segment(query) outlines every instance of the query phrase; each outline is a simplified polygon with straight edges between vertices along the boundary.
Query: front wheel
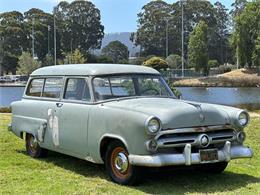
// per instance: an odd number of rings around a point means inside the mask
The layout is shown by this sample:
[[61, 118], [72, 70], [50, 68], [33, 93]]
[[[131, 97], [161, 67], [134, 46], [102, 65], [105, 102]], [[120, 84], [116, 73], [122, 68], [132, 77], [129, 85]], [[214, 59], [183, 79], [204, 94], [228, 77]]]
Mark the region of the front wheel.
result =
[[41, 148], [35, 139], [33, 135], [27, 133], [26, 136], [26, 151], [28, 155], [34, 158], [37, 158], [46, 157], [47, 155], [48, 150]]
[[112, 181], [124, 185], [131, 185], [135, 184], [139, 181], [140, 175], [140, 168], [135, 166], [131, 165], [129, 161], [128, 156], [129, 155], [125, 147], [121, 142], [117, 141], [112, 141], [114, 142], [110, 143], [106, 152], [105, 163], [107, 171]]

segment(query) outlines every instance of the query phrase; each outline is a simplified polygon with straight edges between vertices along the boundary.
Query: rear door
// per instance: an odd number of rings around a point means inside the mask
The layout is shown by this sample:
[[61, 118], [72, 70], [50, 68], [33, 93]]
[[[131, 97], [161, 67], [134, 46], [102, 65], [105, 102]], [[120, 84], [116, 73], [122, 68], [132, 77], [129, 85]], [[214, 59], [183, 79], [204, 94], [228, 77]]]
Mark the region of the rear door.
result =
[[59, 149], [63, 150], [72, 155], [81, 156], [87, 156], [87, 132], [89, 112], [91, 108], [90, 100], [91, 100], [89, 88], [87, 78], [81, 77], [67, 77], [65, 84], [64, 93], [61, 102], [57, 102], [55, 110], [58, 118], [59, 140]]

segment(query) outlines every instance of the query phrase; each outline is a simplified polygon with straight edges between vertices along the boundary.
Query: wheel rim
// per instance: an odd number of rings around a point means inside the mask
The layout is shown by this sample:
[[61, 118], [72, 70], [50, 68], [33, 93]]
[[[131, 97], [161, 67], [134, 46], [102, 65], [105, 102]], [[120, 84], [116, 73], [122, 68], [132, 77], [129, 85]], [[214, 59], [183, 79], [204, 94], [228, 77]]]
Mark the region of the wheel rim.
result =
[[128, 156], [128, 154], [125, 149], [121, 147], [118, 147], [114, 149], [111, 155], [111, 162], [110, 162], [112, 170], [116, 177], [123, 179], [127, 178], [128, 177], [130, 173], [131, 167], [129, 163]]
[[36, 139], [31, 135], [30, 136], [28, 142], [28, 146], [30, 151], [32, 152], [30, 153], [35, 153], [37, 150], [37, 145], [38, 147]]

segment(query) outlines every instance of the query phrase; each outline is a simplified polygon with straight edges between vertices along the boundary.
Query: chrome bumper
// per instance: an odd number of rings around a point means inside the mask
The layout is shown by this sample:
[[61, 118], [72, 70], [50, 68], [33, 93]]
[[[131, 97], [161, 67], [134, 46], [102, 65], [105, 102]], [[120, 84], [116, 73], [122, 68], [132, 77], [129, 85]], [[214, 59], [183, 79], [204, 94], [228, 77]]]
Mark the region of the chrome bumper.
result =
[[232, 146], [231, 148], [231, 144], [228, 140], [224, 146], [222, 150], [218, 150], [218, 161], [202, 162], [200, 161], [200, 157], [199, 153], [191, 153], [191, 145], [187, 143], [184, 149], [183, 154], [169, 154], [147, 155], [134, 155], [130, 154], [129, 156], [129, 160], [132, 165], [142, 166], [153, 167], [157, 167], [173, 165], [186, 165], [199, 164], [217, 162], [225, 161], [228, 162], [232, 159], [243, 158], [250, 158], [253, 156], [253, 152], [250, 148], [242, 146]]

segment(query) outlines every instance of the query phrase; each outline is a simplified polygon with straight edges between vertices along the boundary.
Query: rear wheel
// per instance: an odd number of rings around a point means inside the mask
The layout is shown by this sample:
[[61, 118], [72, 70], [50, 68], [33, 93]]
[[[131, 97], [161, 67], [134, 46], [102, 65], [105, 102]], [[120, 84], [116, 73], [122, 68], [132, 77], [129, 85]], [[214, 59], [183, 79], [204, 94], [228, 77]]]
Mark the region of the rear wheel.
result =
[[26, 151], [28, 155], [34, 158], [39, 158], [46, 157], [47, 155], [48, 150], [41, 148], [37, 142], [34, 136], [30, 134], [26, 134]]
[[216, 162], [218, 163], [207, 164], [201, 165], [199, 169], [201, 171], [206, 172], [204, 173], [218, 174], [222, 173], [224, 171], [228, 164], [228, 162]]
[[114, 142], [110, 143], [106, 152], [105, 163], [107, 171], [112, 181], [113, 181], [120, 184], [127, 185], [131, 185], [135, 184], [139, 181], [140, 175], [140, 168], [135, 166], [131, 165], [129, 161], [128, 156], [129, 155], [124, 145], [119, 141], [112, 141]]

